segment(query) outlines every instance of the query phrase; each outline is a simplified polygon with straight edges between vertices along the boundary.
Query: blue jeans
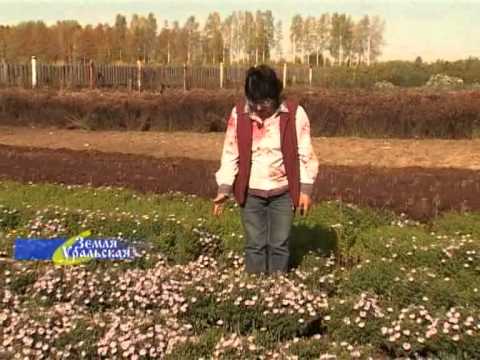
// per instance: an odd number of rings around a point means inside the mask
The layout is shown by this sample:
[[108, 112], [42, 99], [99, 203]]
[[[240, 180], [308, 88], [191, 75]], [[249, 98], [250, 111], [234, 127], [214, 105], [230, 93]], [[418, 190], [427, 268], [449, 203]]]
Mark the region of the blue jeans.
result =
[[293, 206], [293, 202], [288, 191], [283, 194], [264, 198], [251, 194], [247, 194], [245, 203], [240, 208], [241, 219], [245, 234], [245, 261], [246, 271], [250, 273], [271, 273], [279, 271], [284, 272], [288, 271], [290, 257], [289, 248], [290, 233], [294, 215]]

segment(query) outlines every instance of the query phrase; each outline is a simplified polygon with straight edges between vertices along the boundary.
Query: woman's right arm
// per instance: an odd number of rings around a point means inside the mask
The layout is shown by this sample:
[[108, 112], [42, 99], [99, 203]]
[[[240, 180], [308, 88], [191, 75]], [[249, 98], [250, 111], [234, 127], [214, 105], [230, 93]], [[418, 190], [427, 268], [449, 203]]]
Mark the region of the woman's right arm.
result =
[[236, 129], [237, 123], [237, 116], [235, 107], [234, 107], [228, 119], [221, 159], [221, 166], [215, 174], [216, 181], [218, 186], [218, 194], [222, 193], [231, 196], [233, 189], [233, 183], [238, 172], [238, 163], [239, 157], [237, 139], [237, 133]]

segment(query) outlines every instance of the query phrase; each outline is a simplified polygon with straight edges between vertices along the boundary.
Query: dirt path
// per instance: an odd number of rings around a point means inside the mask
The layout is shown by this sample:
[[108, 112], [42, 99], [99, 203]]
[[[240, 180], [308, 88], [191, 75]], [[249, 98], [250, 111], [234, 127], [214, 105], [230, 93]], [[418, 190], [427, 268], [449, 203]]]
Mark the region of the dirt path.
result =
[[[28, 146], [53, 149], [65, 148], [76, 150], [90, 149], [105, 152], [126, 153], [152, 156], [157, 158], [172, 157], [188, 157], [193, 159], [219, 161], [223, 143], [224, 133], [210, 133], [206, 134], [183, 132], [168, 133], [154, 132], [137, 132], [66, 130], [0, 126], [0, 145]], [[313, 138], [315, 151], [322, 165], [340, 165], [361, 166], [365, 165], [394, 168], [415, 166], [429, 168], [449, 167], [476, 170], [480, 170], [480, 139], [472, 140], [411, 140], [389, 139], [337, 138]]]

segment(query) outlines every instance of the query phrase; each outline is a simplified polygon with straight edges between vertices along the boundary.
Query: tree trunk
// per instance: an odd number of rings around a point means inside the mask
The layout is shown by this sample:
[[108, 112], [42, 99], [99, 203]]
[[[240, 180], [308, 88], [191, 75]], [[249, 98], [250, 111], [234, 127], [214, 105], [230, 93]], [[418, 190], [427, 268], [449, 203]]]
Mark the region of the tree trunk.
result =
[[371, 60], [371, 38], [372, 37], [368, 36], [368, 48], [367, 61], [367, 65], [370, 66]]
[[167, 45], [167, 64], [170, 64], [170, 43], [168, 40]]
[[295, 41], [293, 41], [292, 44], [292, 62], [294, 65], [295, 61], [296, 55], [296, 50]]

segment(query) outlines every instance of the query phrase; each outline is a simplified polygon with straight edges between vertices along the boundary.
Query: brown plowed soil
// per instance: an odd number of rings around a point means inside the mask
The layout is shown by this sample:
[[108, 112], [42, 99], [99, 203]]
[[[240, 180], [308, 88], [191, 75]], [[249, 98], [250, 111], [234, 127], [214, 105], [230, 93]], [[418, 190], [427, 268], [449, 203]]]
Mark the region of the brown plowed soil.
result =
[[[57, 149], [64, 148], [78, 150], [94, 149], [104, 152], [125, 153], [153, 156], [157, 158], [172, 157], [185, 157], [219, 162], [224, 138], [224, 133], [161, 132], [69, 130], [0, 126], [0, 144]], [[456, 168], [480, 170], [480, 139], [470, 140], [450, 140], [428, 139], [417, 140], [403, 139], [379, 139], [323, 137], [313, 139], [315, 151], [322, 165], [337, 165], [360, 166], [367, 165], [383, 167], [405, 167], [416, 166], [428, 168]]]
[[[141, 191], [165, 192], [171, 190], [177, 190], [213, 198], [216, 188], [214, 173], [218, 167], [220, 161], [193, 158], [171, 157], [156, 158], [152, 156], [106, 152], [91, 150], [51, 149], [32, 147], [0, 145], [0, 179], [10, 179], [25, 182], [49, 182], [69, 184], [90, 184], [94, 186], [108, 185], [129, 187]], [[416, 219], [427, 219], [449, 209], [480, 211], [480, 171], [462, 169], [407, 167], [376, 167], [357, 164], [347, 166], [322, 164], [320, 168], [313, 196], [315, 200], [321, 200], [341, 198], [346, 201], [362, 205], [392, 209], [398, 213], [403, 212]], [[99, 136], [95, 141], [89, 140], [91, 144], [103, 144], [102, 139], [112, 143], [112, 139]], [[182, 145], [181, 141], [171, 142], [172, 146], [178, 145], [174, 151], [178, 151]], [[57, 144], [61, 136], [52, 135], [51, 142]], [[35, 143], [32, 131], [32, 140], [37, 146], [42, 136], [37, 136]], [[121, 150], [128, 150], [131, 146], [126, 142]], [[349, 153], [350, 148], [339, 149]], [[175, 152], [166, 152], [162, 154], [171, 155]], [[128, 134], [134, 137], [138, 134]]]

